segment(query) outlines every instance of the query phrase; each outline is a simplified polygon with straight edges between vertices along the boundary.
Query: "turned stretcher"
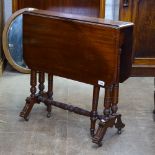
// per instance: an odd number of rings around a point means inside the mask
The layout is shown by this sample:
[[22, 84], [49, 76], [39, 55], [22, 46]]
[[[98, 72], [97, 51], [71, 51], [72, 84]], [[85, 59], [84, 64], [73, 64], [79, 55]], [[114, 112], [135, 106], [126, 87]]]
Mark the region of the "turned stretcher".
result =
[[[31, 87], [31, 95], [26, 99], [26, 103], [24, 108], [20, 114], [26, 121], [35, 103], [43, 102], [47, 106], [48, 116], [49, 118], [51, 114], [51, 105], [82, 115], [90, 117], [91, 123], [90, 128], [90, 132], [93, 138], [93, 142], [100, 146], [103, 138], [106, 132], [107, 128], [115, 126], [120, 134], [122, 128], [125, 126], [121, 120], [121, 115], [117, 114], [118, 106], [117, 108], [118, 101], [119, 83], [125, 81], [130, 76], [132, 63], [132, 43], [133, 23], [117, 22], [95, 18], [72, 15], [63, 14], [59, 13], [37, 10], [36, 11], [26, 12], [23, 15], [23, 47], [24, 59], [26, 63], [31, 70], [31, 77], [30, 81]], [[90, 111], [77, 107], [63, 103], [58, 102], [53, 100], [53, 75], [59, 76], [93, 85], [94, 86], [92, 106], [92, 110]], [[105, 88], [105, 93], [103, 114], [98, 114], [97, 110], [100, 87]], [[45, 73], [48, 73], [48, 90], [46, 93], [44, 90]], [[39, 93], [36, 94], [37, 88], [36, 89], [37, 81], [37, 74], [39, 74]], [[97, 130], [95, 130], [96, 122], [99, 118], [100, 122]]]

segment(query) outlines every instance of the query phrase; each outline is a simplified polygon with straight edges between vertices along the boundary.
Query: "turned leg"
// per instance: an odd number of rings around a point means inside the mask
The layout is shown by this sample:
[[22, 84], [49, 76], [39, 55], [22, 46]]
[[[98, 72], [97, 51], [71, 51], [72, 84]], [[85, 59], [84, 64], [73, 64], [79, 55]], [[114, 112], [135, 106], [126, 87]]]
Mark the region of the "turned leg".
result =
[[90, 130], [91, 136], [94, 136], [95, 127], [97, 118], [97, 113], [98, 101], [99, 97], [100, 87], [98, 86], [94, 86], [93, 93], [92, 109], [91, 114], [91, 119], [90, 117], [91, 121], [91, 126]]
[[44, 91], [43, 93], [45, 86], [44, 87], [45, 77], [45, 73], [43, 72], [39, 72], [39, 87], [38, 85], [39, 89], [39, 95], [43, 95]]
[[112, 92], [112, 86], [110, 85], [106, 85], [105, 88], [105, 92], [104, 105], [104, 115], [106, 119], [108, 119], [111, 112], [111, 106], [112, 100], [111, 96]]
[[36, 92], [37, 78], [37, 72], [33, 70], [31, 72], [30, 83], [31, 87], [30, 90], [31, 94], [29, 98], [26, 99], [26, 103], [25, 106], [20, 114], [20, 116], [24, 118], [25, 120], [29, 120], [26, 118], [30, 115], [29, 114], [31, 111], [33, 107], [33, 106], [37, 101], [36, 96]]
[[31, 98], [35, 98], [36, 92], [37, 78], [37, 72], [32, 70], [31, 73], [31, 77], [30, 81], [31, 89], [30, 87], [31, 96], [30, 94]]
[[101, 146], [102, 144], [102, 140], [105, 134], [108, 127], [112, 127], [114, 124], [115, 120], [114, 116], [113, 118], [110, 117], [111, 113], [111, 109], [112, 97], [111, 99], [112, 93], [112, 86], [110, 85], [105, 85], [105, 90], [104, 105], [104, 112], [103, 110], [104, 115], [100, 118], [102, 120], [100, 120], [98, 128], [92, 140], [92, 142], [98, 144], [98, 146]]
[[119, 90], [119, 84], [114, 84], [112, 90], [112, 105], [111, 110], [113, 114], [116, 114], [118, 109], [118, 105], [117, 107], [118, 102]]
[[124, 129], [125, 125], [125, 123], [124, 125], [121, 119], [121, 115], [120, 114], [118, 115], [116, 114], [118, 109], [118, 105], [117, 107], [118, 102], [119, 90], [119, 84], [115, 84], [113, 85], [112, 96], [112, 108], [111, 106], [112, 115], [117, 115], [117, 117], [116, 121], [115, 126], [118, 130], [119, 135], [120, 134], [123, 127]]
[[102, 146], [102, 140], [107, 130], [106, 123], [104, 120], [101, 120], [99, 123], [98, 128], [94, 137], [93, 136], [92, 142], [97, 144], [99, 147]]
[[117, 114], [116, 113], [118, 108], [117, 107], [118, 101], [119, 85], [117, 84], [113, 85], [107, 85], [105, 86], [105, 90], [104, 107], [104, 114], [101, 119], [99, 123], [98, 129], [97, 129], [96, 133], [93, 138], [92, 141], [100, 146], [102, 145], [102, 140], [107, 130], [107, 128], [115, 126], [118, 130], [119, 134], [120, 133], [122, 128], [125, 126], [122, 122], [121, 119], [121, 115]]
[[[48, 98], [51, 100], [53, 100], [53, 74], [50, 74], [49, 72], [48, 77]], [[51, 117], [52, 104], [51, 106], [50, 102], [48, 105], [47, 103], [47, 110], [48, 112], [47, 117]]]

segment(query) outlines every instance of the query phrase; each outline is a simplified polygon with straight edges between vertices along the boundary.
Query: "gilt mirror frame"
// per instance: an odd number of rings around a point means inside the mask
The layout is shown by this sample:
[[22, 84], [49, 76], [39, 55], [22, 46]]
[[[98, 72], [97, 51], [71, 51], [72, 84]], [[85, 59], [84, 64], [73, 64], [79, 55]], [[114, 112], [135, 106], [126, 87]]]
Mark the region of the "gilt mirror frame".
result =
[[4, 53], [10, 65], [15, 69], [20, 72], [25, 73], [30, 73], [30, 69], [29, 69], [25, 67], [23, 67], [17, 64], [13, 59], [10, 52], [9, 48], [9, 44], [8, 37], [9, 29], [11, 25], [14, 20], [25, 12], [27, 11], [31, 11], [35, 9], [32, 8], [25, 8], [17, 11], [13, 14], [12, 15], [8, 20], [4, 28], [3, 33], [2, 40]]

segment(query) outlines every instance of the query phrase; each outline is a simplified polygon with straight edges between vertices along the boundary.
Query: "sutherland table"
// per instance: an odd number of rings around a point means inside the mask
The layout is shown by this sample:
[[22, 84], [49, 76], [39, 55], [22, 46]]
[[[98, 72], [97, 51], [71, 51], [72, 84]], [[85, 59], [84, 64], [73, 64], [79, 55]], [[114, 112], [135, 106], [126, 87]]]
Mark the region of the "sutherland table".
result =
[[[31, 76], [30, 80], [31, 88], [31, 95], [26, 100], [26, 104], [20, 115], [22, 117], [26, 120], [34, 104], [42, 102], [47, 106], [48, 116], [49, 118], [51, 114], [51, 105], [82, 115], [90, 117], [91, 122], [90, 129], [93, 141], [100, 146], [104, 136], [108, 127], [117, 127], [119, 134], [124, 125], [121, 120], [121, 115], [117, 113], [117, 108], [119, 88], [119, 83], [125, 81], [130, 75], [132, 63], [132, 47], [133, 23], [117, 22], [95, 18], [63, 14], [60, 13], [37, 10], [35, 11], [25, 12], [23, 16], [23, 49], [24, 59], [26, 63], [31, 70]], [[78, 107], [58, 102], [53, 100], [53, 75], [59, 76], [78, 81], [93, 85], [94, 86], [92, 106], [92, 110], [88, 111]], [[105, 87], [105, 93], [103, 114], [98, 114], [97, 110], [100, 87]], [[46, 93], [44, 90], [45, 73], [48, 73], [48, 90]], [[37, 79], [37, 74], [39, 74], [39, 93], [36, 93]], [[100, 122], [98, 127], [95, 131], [96, 122], [99, 118]]]

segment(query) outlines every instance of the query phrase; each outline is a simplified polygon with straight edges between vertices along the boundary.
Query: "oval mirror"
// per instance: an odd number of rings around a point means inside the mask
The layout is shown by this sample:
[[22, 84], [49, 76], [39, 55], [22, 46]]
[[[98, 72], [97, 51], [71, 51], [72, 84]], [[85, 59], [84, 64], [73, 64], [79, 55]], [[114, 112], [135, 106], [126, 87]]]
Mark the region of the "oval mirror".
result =
[[23, 34], [22, 23], [23, 15], [22, 15], [25, 11], [29, 11], [36, 10], [33, 8], [25, 8], [15, 12], [8, 20], [4, 28], [3, 33], [3, 47], [4, 53], [6, 57], [6, 58], [12, 67], [16, 69], [18, 71], [24, 73], [30, 73], [30, 70], [25, 63], [23, 59], [23, 47], [22, 40]]

